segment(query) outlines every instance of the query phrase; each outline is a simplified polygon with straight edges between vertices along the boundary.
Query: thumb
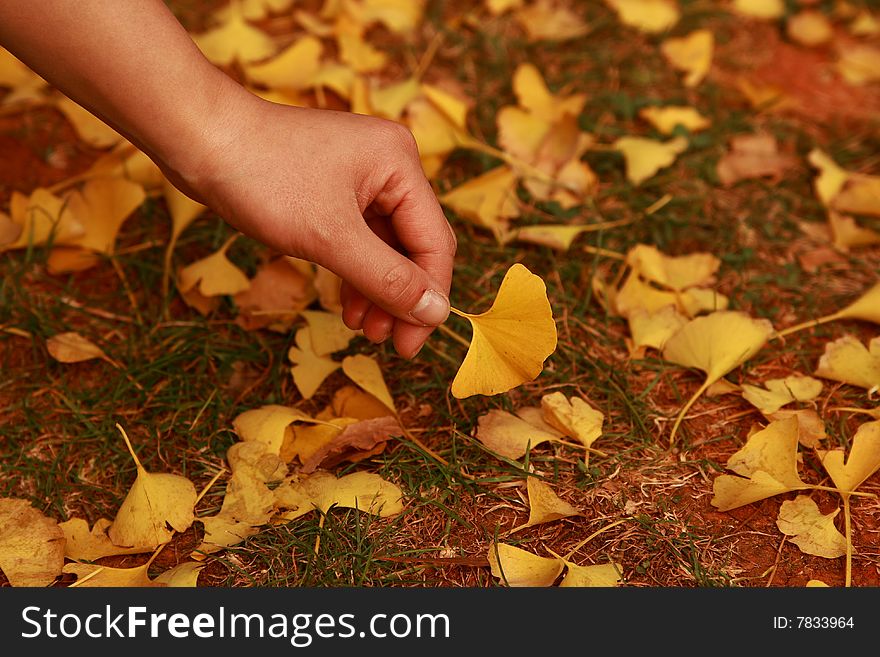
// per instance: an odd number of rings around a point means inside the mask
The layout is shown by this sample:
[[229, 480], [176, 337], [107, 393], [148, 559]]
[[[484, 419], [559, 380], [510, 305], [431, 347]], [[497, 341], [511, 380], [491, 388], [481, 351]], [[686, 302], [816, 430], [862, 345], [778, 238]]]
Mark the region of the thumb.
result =
[[415, 262], [391, 247], [364, 224], [359, 217], [358, 228], [350, 233], [350, 245], [334, 254], [338, 261], [327, 266], [376, 305], [395, 317], [417, 326], [435, 326], [443, 323], [449, 315], [450, 307], [447, 295], [448, 285], [444, 285], [435, 280]]

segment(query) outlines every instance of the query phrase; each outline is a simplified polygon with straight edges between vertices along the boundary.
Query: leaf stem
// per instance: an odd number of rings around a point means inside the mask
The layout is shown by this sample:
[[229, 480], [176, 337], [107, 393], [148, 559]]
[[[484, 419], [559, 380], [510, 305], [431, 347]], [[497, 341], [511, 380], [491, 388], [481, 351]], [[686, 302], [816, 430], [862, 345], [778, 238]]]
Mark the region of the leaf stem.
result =
[[595, 537], [602, 533], [631, 519], [628, 517], [616, 521], [599, 529], [584, 539], [580, 542], [562, 558], [566, 561], [569, 561], [573, 555]]
[[851, 587], [852, 583], [852, 532], [850, 506], [850, 494], [843, 494], [844, 513], [845, 523], [846, 549], [845, 587]]
[[789, 335], [804, 329], [811, 328], [843, 318], [845, 316], [838, 312], [816, 319], [806, 321], [776, 332], [773, 338], [782, 338]]
[[442, 324], [437, 327], [440, 331], [461, 344], [467, 348], [471, 347], [470, 346], [470, 342], [451, 329]]
[[710, 380], [708, 377], [706, 380], [688, 401], [679, 413], [672, 429], [669, 442], [669, 447], [672, 448], [675, 442], [675, 438], [679, 427], [684, 417], [687, 412], [701, 395], [706, 391], [711, 384]]
[[874, 499], [878, 496], [874, 493], [855, 491], [844, 491], [837, 488], [818, 485], [809, 485], [807, 488], [811, 489], [836, 493], [842, 496], [853, 495], [859, 497], [864, 497]]
[[145, 471], [142, 465], [133, 449], [132, 445], [125, 431], [122, 426], [118, 423], [116, 423], [116, 427], [121, 433], [129, 452], [133, 459], [138, 470], [141, 471]]

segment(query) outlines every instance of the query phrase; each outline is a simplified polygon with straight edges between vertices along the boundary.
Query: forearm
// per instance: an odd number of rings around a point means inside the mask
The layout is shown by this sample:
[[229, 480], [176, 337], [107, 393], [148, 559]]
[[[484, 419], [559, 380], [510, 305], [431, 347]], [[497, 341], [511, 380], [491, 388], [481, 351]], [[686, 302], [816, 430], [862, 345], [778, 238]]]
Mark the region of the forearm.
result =
[[194, 163], [185, 160], [196, 157], [202, 146], [215, 137], [212, 133], [230, 95], [244, 93], [243, 89], [204, 58], [187, 33], [161, 0], [0, 0], [0, 43], [65, 94], [98, 116], [155, 159], [174, 171], [189, 169]]

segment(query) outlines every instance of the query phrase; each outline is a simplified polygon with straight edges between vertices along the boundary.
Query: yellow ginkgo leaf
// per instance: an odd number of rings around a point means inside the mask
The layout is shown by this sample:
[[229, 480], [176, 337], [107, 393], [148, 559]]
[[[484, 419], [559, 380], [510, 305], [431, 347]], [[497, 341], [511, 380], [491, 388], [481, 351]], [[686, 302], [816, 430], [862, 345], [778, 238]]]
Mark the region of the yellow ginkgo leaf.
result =
[[590, 225], [542, 225], [538, 224], [514, 229], [507, 233], [504, 237], [504, 242], [513, 241], [526, 242], [546, 246], [561, 251], [568, 251], [579, 235], [596, 230]]
[[880, 176], [875, 176], [863, 174], [849, 174], [845, 183], [834, 198], [833, 205], [836, 210], [848, 213], [880, 217]]
[[179, 287], [182, 292], [188, 292], [197, 286], [200, 293], [205, 296], [234, 295], [250, 289], [251, 283], [246, 274], [232, 263], [225, 254], [237, 236], [233, 236], [216, 252], [206, 257], [192, 263], [182, 269], [179, 278]]
[[653, 314], [670, 305], [675, 307], [689, 317], [708, 311], [725, 310], [729, 302], [725, 296], [711, 289], [693, 287], [681, 292], [661, 290], [645, 282], [634, 270], [627, 278], [621, 288], [614, 293], [613, 311], [618, 315], [627, 318], [634, 312], [641, 310]]
[[[529, 449], [547, 441], [560, 440], [564, 435], [548, 425], [544, 427], [538, 426], [531, 421], [498, 409], [494, 409], [479, 417], [476, 438], [488, 448], [501, 456], [512, 459], [517, 459], [523, 456]], [[536, 409], [540, 417], [540, 409]]]
[[583, 19], [557, 0], [536, 0], [515, 11], [514, 17], [526, 33], [531, 41], [549, 40], [554, 41], [564, 41], [580, 37], [589, 33], [591, 28]]
[[160, 574], [152, 582], [157, 585], [163, 585], [169, 587], [192, 588], [197, 587], [199, 574], [206, 566], [196, 562], [183, 562]]
[[388, 64], [388, 56], [367, 41], [362, 34], [355, 32], [337, 34], [337, 44], [339, 48], [339, 55], [340, 61], [348, 65], [357, 73], [374, 73], [382, 70]]
[[114, 544], [126, 547], [144, 547], [155, 548], [171, 540], [173, 533], [169, 526], [175, 531], [182, 532], [189, 528], [194, 519], [194, 510], [197, 494], [191, 481], [181, 476], [168, 473], [148, 473], [139, 461], [122, 427], [117, 424], [137, 468], [137, 477], [108, 530], [108, 536]]
[[464, 129], [456, 124], [453, 118], [449, 117], [444, 111], [427, 98], [420, 97], [409, 103], [406, 110], [406, 124], [410, 129], [417, 143], [420, 155], [424, 157], [445, 155], [460, 147], [468, 145], [473, 140]]
[[711, 125], [711, 121], [698, 112], [695, 108], [687, 106], [650, 106], [639, 110], [639, 116], [646, 120], [660, 132], [667, 135], [671, 135], [677, 126], [681, 126], [691, 132], [695, 132], [706, 129]]
[[817, 450], [817, 455], [838, 489], [850, 493], [854, 491], [880, 468], [880, 421], [872, 421], [863, 424], [858, 428], [853, 438], [849, 456], [845, 460], [845, 452], [841, 450]]
[[766, 416], [770, 421], [785, 419], [792, 417], [796, 418], [798, 422], [798, 440], [801, 445], [808, 448], [817, 448], [827, 436], [825, 423], [815, 410], [811, 409], [798, 409], [796, 410], [779, 410], [771, 414]]
[[76, 332], [65, 332], [50, 337], [46, 343], [48, 352], [55, 360], [65, 363], [73, 363], [82, 362], [94, 359], [104, 359], [112, 363], [100, 347]]
[[0, 251], [42, 245], [50, 241], [55, 245], [66, 244], [81, 236], [85, 231], [79, 218], [73, 213], [66, 200], [55, 195], [45, 189], [38, 188], [28, 197], [13, 191], [10, 201], [10, 222], [4, 222], [3, 234], [4, 238], [0, 243]]
[[529, 517], [524, 527], [529, 527], [571, 516], [581, 515], [580, 511], [570, 504], [557, 496], [550, 486], [534, 477], [529, 477], [527, 481], [527, 490], [529, 505]]
[[25, 500], [12, 498], [0, 498], [0, 563], [0, 569], [13, 587], [44, 587], [50, 585], [61, 572], [64, 562], [65, 538], [56, 521], [47, 517]]
[[638, 185], [655, 175], [658, 171], [673, 164], [678, 155], [684, 152], [688, 147], [688, 140], [683, 137], [676, 137], [666, 142], [662, 142], [647, 138], [626, 136], [619, 139], [611, 146], [623, 154], [625, 160], [627, 178], [633, 185]]
[[154, 548], [142, 546], [128, 548], [114, 545], [107, 534], [107, 530], [112, 523], [109, 519], [104, 518], [97, 520], [90, 531], [87, 521], [81, 518], [72, 518], [66, 522], [58, 523], [65, 536], [65, 557], [77, 561], [93, 561], [107, 556], [126, 555], [150, 551]]
[[321, 68], [321, 59], [323, 48], [321, 41], [317, 38], [309, 35], [299, 39], [272, 59], [263, 63], [244, 66], [245, 73], [250, 80], [267, 86], [276, 90], [286, 90], [299, 91], [309, 87]]
[[700, 369], [707, 374], [705, 381], [681, 410], [671, 432], [670, 443], [674, 442], [675, 435], [685, 414], [701, 394], [713, 383], [752, 357], [762, 348], [773, 332], [772, 324], [766, 319], [755, 319], [740, 311], [720, 311], [691, 321], [665, 342], [662, 354], [664, 359], [685, 367]]
[[486, 7], [492, 15], [498, 16], [511, 9], [516, 9], [522, 6], [524, 0], [485, 0]]
[[72, 100], [65, 96], [60, 98], [55, 102], [55, 106], [70, 121], [80, 138], [90, 146], [100, 149], [111, 148], [125, 139], [116, 131], [94, 115]]
[[315, 510], [326, 513], [334, 506], [352, 508], [382, 517], [390, 517], [403, 511], [402, 492], [398, 487], [375, 474], [366, 472], [355, 472], [338, 478], [330, 472], [318, 471], [305, 478], [296, 477], [286, 481], [274, 490], [278, 508], [290, 509], [280, 515], [284, 520], [294, 520]]
[[[425, 0], [361, 0], [357, 3], [351, 2], [344, 3], [344, 11], [355, 21], [366, 27], [377, 22], [381, 23], [394, 33], [403, 34], [410, 32], [420, 24], [425, 8]], [[326, 5], [331, 3], [326, 3], [322, 14], [326, 16], [329, 12]]]
[[301, 314], [308, 324], [310, 332], [312, 351], [319, 356], [323, 356], [346, 349], [358, 332], [350, 329], [345, 325], [340, 315], [336, 313], [305, 310]]
[[493, 304], [488, 311], [475, 315], [452, 310], [470, 321], [473, 331], [473, 337], [464, 360], [451, 384], [452, 395], [459, 399], [475, 395], [492, 395], [502, 393], [537, 377], [543, 369], [544, 361], [556, 350], [557, 332], [544, 282], [521, 264], [514, 264], [506, 273]]
[[496, 122], [498, 129], [498, 141], [504, 151], [526, 162], [533, 161], [541, 144], [552, 127], [552, 123], [546, 119], [525, 109], [515, 106], [505, 106], [500, 109], [496, 116]]
[[165, 584], [154, 582], [148, 577], [149, 562], [139, 566], [128, 568], [118, 568], [94, 564], [76, 563], [69, 563], [64, 566], [63, 572], [76, 575], [78, 579], [72, 586], [86, 588], [137, 588], [166, 586]]
[[695, 253], [679, 256], [668, 256], [652, 245], [638, 244], [630, 249], [626, 257], [626, 262], [644, 278], [674, 291], [681, 291], [687, 288], [707, 285], [714, 282], [716, 273], [720, 265], [720, 259], [709, 253]]
[[489, 546], [487, 557], [490, 564], [491, 574], [504, 584], [511, 587], [548, 587], [553, 585], [563, 570], [565, 563], [561, 558], [541, 557], [516, 547], [498, 543]]
[[381, 369], [375, 359], [364, 355], [355, 355], [344, 358], [342, 362], [343, 372], [355, 383], [365, 391], [383, 403], [393, 414], [397, 415], [396, 407], [382, 375]]
[[369, 93], [369, 101], [373, 114], [395, 121], [399, 120], [408, 105], [420, 95], [421, 89], [417, 77], [410, 77], [401, 82], [394, 83], [381, 88], [372, 89]]
[[390, 438], [403, 435], [403, 431], [397, 419], [386, 412], [386, 416], [362, 420], [351, 418], [330, 418], [325, 424], [294, 427], [294, 441], [291, 447], [292, 455], [302, 464], [298, 472], [307, 474], [313, 472], [319, 467], [330, 468], [343, 461], [357, 461], [382, 452]]
[[699, 29], [685, 36], [666, 39], [661, 45], [661, 52], [674, 68], [685, 73], [684, 84], [688, 87], [695, 87], [705, 78], [711, 68], [714, 50], [714, 36], [711, 31], [704, 29]]
[[622, 23], [647, 33], [656, 33], [666, 31], [675, 25], [681, 16], [676, 0], [605, 0], [606, 4], [610, 5], [617, 13]]
[[347, 417], [362, 420], [388, 416], [388, 409], [386, 405], [372, 395], [365, 392], [354, 386], [346, 385], [336, 390], [330, 405], [326, 411], [326, 415], [322, 413], [316, 419], [326, 420], [334, 417], [338, 418]]
[[849, 26], [849, 30], [853, 35], [860, 36], [871, 36], [880, 34], [880, 18], [866, 10], [860, 10]]
[[785, 13], [785, 5], [784, 0], [733, 0], [732, 7], [735, 12], [745, 16], [767, 20], [773, 20], [782, 17]]
[[508, 220], [519, 216], [520, 210], [516, 195], [517, 175], [509, 166], [502, 165], [466, 182], [444, 194], [440, 198], [441, 203], [453, 210], [457, 215], [479, 226], [490, 229], [500, 239], [507, 231]]
[[592, 407], [583, 399], [579, 397], [566, 398], [563, 393], [558, 391], [542, 396], [541, 403], [543, 419], [551, 426], [565, 435], [580, 442], [588, 449], [601, 436], [604, 416], [600, 411]]
[[800, 548], [804, 553], [831, 559], [837, 558], [846, 554], [846, 537], [834, 526], [834, 519], [839, 513], [839, 508], [827, 515], [822, 514], [817, 505], [809, 496], [799, 495], [793, 500], [784, 501], [780, 507], [776, 523], [780, 531], [791, 538], [789, 540]]
[[828, 212], [828, 224], [831, 230], [833, 244], [840, 250], [845, 252], [852, 248], [864, 247], [880, 243], [880, 232], [865, 228], [859, 225], [854, 218], [839, 213], [832, 210]]
[[469, 101], [467, 99], [434, 85], [423, 83], [420, 86], [421, 94], [427, 99], [438, 109], [456, 126], [462, 130], [466, 131], [467, 116], [469, 109]]
[[667, 305], [654, 312], [650, 312], [639, 308], [631, 312], [628, 316], [628, 321], [631, 338], [630, 349], [631, 358], [644, 358], [645, 348], [661, 350], [669, 338], [680, 330], [689, 320], [672, 305]]
[[162, 187], [162, 191], [172, 219], [172, 228], [170, 242], [172, 246], [176, 243], [179, 237], [188, 226], [206, 210], [206, 206], [193, 200], [184, 194], [168, 181], [164, 180]]
[[812, 166], [818, 169], [819, 173], [814, 180], [814, 188], [817, 196], [824, 205], [829, 206], [848, 180], [850, 176], [849, 172], [842, 168], [829, 156], [819, 149], [813, 149], [808, 155], [807, 159]]
[[295, 338], [296, 346], [289, 349], [288, 358], [295, 365], [290, 369], [295, 385], [304, 399], [310, 399], [327, 377], [340, 367], [341, 363], [337, 362], [326, 356], [322, 356], [315, 353], [312, 344], [313, 331], [309, 328], [302, 328], [297, 331]]
[[244, 441], [255, 441], [265, 444], [269, 452], [276, 455], [282, 454], [289, 446], [293, 439], [293, 434], [290, 425], [295, 422], [313, 422], [312, 418], [298, 409], [279, 405], [265, 405], [259, 408], [246, 411], [238, 415], [233, 421], [233, 428], [237, 435]]
[[710, 503], [723, 512], [785, 492], [805, 489], [810, 487], [800, 479], [797, 466], [798, 424], [796, 417], [771, 422], [767, 427], [751, 435], [744, 446], [728, 460], [727, 467], [741, 476], [722, 474], [715, 479], [713, 486], [714, 496]]
[[226, 455], [232, 474], [228, 482], [220, 511], [216, 515], [199, 518], [205, 529], [203, 541], [195, 553], [195, 559], [236, 544], [258, 532], [260, 527], [268, 523], [275, 511], [275, 495], [266, 484], [280, 482], [287, 473], [287, 468], [283, 461], [262, 442], [239, 442], [231, 446]]
[[564, 587], [617, 587], [622, 581], [622, 568], [621, 564], [612, 563], [584, 566], [577, 565], [565, 560], [566, 573], [559, 586]]
[[765, 388], [747, 384], [742, 384], [742, 396], [767, 416], [777, 411], [783, 406], [795, 401], [809, 401], [816, 398], [821, 392], [823, 386], [821, 381], [808, 376], [798, 375], [792, 375], [782, 379], [772, 379], [765, 382]]
[[828, 584], [827, 584], [820, 580], [814, 579], [810, 579], [805, 586], [807, 587], [828, 588]]
[[870, 390], [880, 389], [880, 336], [873, 338], [867, 348], [855, 336], [847, 335], [828, 343], [815, 371], [816, 376], [846, 383]]
[[267, 34], [249, 24], [242, 13], [240, 4], [236, 1], [224, 12], [223, 21], [219, 26], [192, 37], [207, 59], [220, 66], [230, 65], [235, 61], [245, 64], [268, 58], [276, 52], [275, 43]]
[[859, 43], [852, 45], [846, 44], [839, 46], [840, 57], [837, 63], [838, 70], [846, 82], [855, 86], [865, 85], [880, 80], [880, 49], [872, 45]]
[[772, 134], [755, 134], [737, 135], [731, 139], [730, 150], [719, 159], [716, 170], [719, 179], [723, 185], [729, 186], [743, 179], [759, 178], [765, 176], [779, 179], [787, 168], [791, 167], [794, 162], [792, 157], [779, 151], [777, 140]]
[[258, 21], [265, 18], [273, 13], [278, 13], [288, 11], [295, 0], [239, 0], [237, 8], [234, 3], [216, 13], [217, 18], [223, 18], [233, 13], [238, 12], [246, 19], [250, 21]]
[[7, 95], [0, 101], [0, 105], [10, 105], [14, 103], [41, 99], [47, 84], [45, 80], [35, 73], [7, 50], [0, 48], [0, 87], [6, 87], [11, 89]]
[[820, 11], [807, 9], [799, 12], [789, 18], [786, 24], [786, 31], [789, 37], [796, 42], [808, 47], [813, 47], [821, 45], [831, 40], [833, 36], [833, 28], [827, 17]]
[[512, 85], [520, 107], [525, 109], [533, 116], [549, 124], [555, 123], [567, 115], [576, 117], [580, 114], [587, 100], [587, 94], [577, 94], [570, 96], [556, 96], [549, 90], [542, 75], [536, 66], [527, 62], [519, 65], [513, 74]]

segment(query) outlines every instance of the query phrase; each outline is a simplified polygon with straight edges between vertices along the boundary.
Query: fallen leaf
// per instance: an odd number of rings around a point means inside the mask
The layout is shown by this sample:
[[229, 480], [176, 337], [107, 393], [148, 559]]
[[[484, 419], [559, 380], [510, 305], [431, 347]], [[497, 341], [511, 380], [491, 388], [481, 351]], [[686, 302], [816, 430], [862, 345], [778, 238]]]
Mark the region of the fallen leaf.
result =
[[674, 305], [668, 305], [652, 313], [640, 308], [633, 310], [627, 317], [631, 337], [630, 346], [630, 357], [635, 358], [644, 358], [646, 348], [661, 350], [668, 339], [682, 328], [689, 321], [687, 317], [679, 313]]
[[622, 566], [617, 563], [600, 564], [596, 565], [582, 566], [566, 561], [566, 573], [559, 586], [564, 587], [617, 587], [622, 581]]
[[580, 511], [570, 504], [557, 496], [550, 486], [534, 477], [528, 477], [527, 482], [527, 489], [529, 508], [529, 517], [524, 527], [529, 527], [576, 515], [581, 515]]
[[566, 398], [564, 394], [558, 391], [542, 396], [541, 401], [542, 414], [545, 421], [551, 426], [565, 435], [580, 442], [588, 449], [602, 434], [604, 416], [600, 411], [592, 407], [583, 399], [579, 397]]
[[13, 191], [10, 201], [10, 222], [5, 222], [3, 230], [4, 240], [12, 240], [0, 242], [0, 251], [43, 245], [50, 241], [54, 245], [64, 245], [83, 235], [84, 231], [80, 218], [75, 216], [65, 199], [57, 196], [45, 189], [38, 188], [28, 197]]
[[312, 418], [303, 412], [295, 408], [279, 405], [270, 404], [243, 412], [233, 420], [233, 428], [237, 435], [244, 441], [253, 441], [263, 443], [271, 454], [282, 457], [286, 461], [290, 459], [284, 457], [289, 454], [290, 446], [294, 438], [291, 424], [295, 422], [314, 422]]
[[295, 365], [290, 369], [295, 385], [304, 399], [310, 399], [328, 376], [340, 367], [341, 363], [335, 361], [328, 357], [316, 354], [312, 346], [312, 328], [300, 328], [295, 335], [296, 346], [290, 348], [288, 352], [288, 359]]
[[114, 544], [106, 533], [113, 521], [105, 518], [97, 520], [90, 532], [87, 521], [81, 518], [73, 518], [58, 525], [64, 533], [65, 541], [65, 547], [64, 556], [75, 561], [94, 561], [107, 556], [112, 556], [134, 554], [151, 551], [153, 548], [141, 546], [131, 547], [121, 547]]
[[767, 416], [777, 411], [783, 406], [795, 401], [809, 401], [814, 399], [820, 394], [823, 387], [821, 381], [808, 376], [798, 375], [792, 375], [782, 379], [773, 379], [766, 381], [763, 388], [747, 384], [742, 385], [743, 397]]
[[723, 474], [718, 476], [713, 483], [714, 496], [710, 503], [723, 512], [779, 494], [809, 488], [800, 478], [797, 467], [798, 423], [797, 418], [791, 417], [787, 419], [773, 421], [765, 428], [751, 435], [744, 446], [728, 460], [727, 467], [741, 476]]
[[783, 0], [733, 0], [732, 7], [735, 12], [748, 17], [766, 20], [774, 20], [781, 17], [785, 14], [785, 6]]
[[114, 364], [107, 356], [102, 349], [89, 340], [75, 332], [65, 332], [53, 336], [47, 339], [46, 344], [49, 354], [56, 360], [63, 363], [76, 363], [96, 359], [102, 359]]
[[231, 11], [238, 11], [246, 19], [250, 21], [258, 21], [265, 18], [273, 13], [279, 13], [287, 11], [295, 1], [293, 0], [239, 0], [239, 6], [237, 9], [233, 3], [223, 11], [217, 12], [220, 17]]
[[849, 455], [845, 461], [845, 451], [841, 449], [829, 450], [816, 450], [817, 455], [825, 469], [831, 477], [837, 488], [846, 493], [850, 493], [854, 491], [871, 476], [880, 469], [880, 421], [872, 421], [860, 425], [853, 437]]
[[880, 233], [861, 226], [851, 217], [840, 214], [834, 211], [828, 211], [828, 222], [831, 230], [833, 243], [840, 251], [847, 252], [851, 248], [865, 247], [880, 243]]
[[839, 513], [839, 508], [829, 515], [823, 515], [814, 501], [806, 495], [798, 495], [795, 500], [785, 501], [781, 505], [776, 522], [777, 526], [782, 533], [790, 537], [789, 541], [798, 546], [803, 553], [830, 559], [837, 558], [846, 554], [846, 537], [835, 528], [834, 519]]
[[50, 585], [61, 572], [64, 562], [65, 540], [64, 535], [57, 522], [31, 506], [26, 500], [11, 498], [0, 498], [0, 569], [13, 587], [44, 587]]
[[649, 34], [667, 31], [675, 25], [680, 18], [680, 12], [676, 0], [605, 0], [606, 4], [616, 11], [621, 22]]
[[396, 416], [397, 411], [393, 400], [382, 375], [381, 369], [375, 359], [361, 354], [343, 358], [342, 365], [343, 372], [355, 383], [366, 392], [380, 401]]
[[124, 140], [123, 136], [94, 115], [66, 96], [62, 96], [55, 101], [55, 106], [66, 118], [74, 128], [80, 139], [88, 145], [98, 149], [108, 149], [118, 144]]
[[625, 162], [627, 179], [634, 185], [639, 185], [656, 174], [660, 170], [673, 164], [677, 156], [684, 152], [688, 147], [688, 140], [680, 136], [665, 142], [645, 138], [628, 136], [620, 138], [611, 146], [623, 154]]
[[544, 362], [556, 349], [557, 333], [544, 282], [521, 264], [514, 264], [506, 273], [493, 304], [488, 311], [475, 315], [454, 311], [470, 321], [473, 331], [473, 337], [467, 353], [452, 383], [451, 390], [454, 397], [461, 399], [477, 394], [492, 395], [501, 393], [536, 378], [542, 372]]
[[[529, 449], [547, 441], [559, 441], [564, 435], [549, 426], [542, 428], [527, 420], [498, 409], [493, 409], [478, 418], [476, 438], [492, 451], [504, 457], [512, 459], [520, 459]], [[542, 411], [538, 410], [539, 416]]]
[[843, 44], [838, 46], [839, 58], [837, 65], [838, 70], [845, 81], [850, 85], [859, 86], [875, 82], [880, 80], [880, 47], [860, 43], [851, 45]]
[[820, 445], [822, 440], [827, 436], [824, 422], [815, 410], [809, 409], [800, 409], [796, 410], [780, 410], [766, 416], [770, 421], [786, 419], [794, 416], [798, 422], [798, 440], [801, 445], [808, 448], [816, 448]]
[[358, 461], [367, 455], [371, 456], [383, 451], [388, 440], [404, 434], [396, 417], [392, 415], [364, 420], [358, 420], [354, 418], [339, 418], [331, 419], [325, 424], [295, 427], [291, 451], [301, 464], [300, 472], [308, 474], [313, 472], [320, 467], [331, 468], [344, 461]]
[[148, 575], [149, 561], [143, 565], [129, 568], [118, 568], [94, 564], [76, 563], [68, 563], [63, 568], [64, 573], [77, 575], [77, 581], [71, 586], [85, 588], [139, 588], [165, 586], [161, 583], [153, 582]]
[[206, 57], [213, 63], [222, 66], [229, 65], [236, 61], [242, 64], [246, 64], [271, 57], [276, 51], [276, 47], [272, 39], [262, 31], [248, 23], [244, 15], [240, 3], [236, 1], [223, 13], [221, 24], [203, 33], [192, 35], [193, 40]]
[[403, 509], [402, 492], [398, 487], [375, 474], [364, 472], [356, 472], [337, 479], [334, 474], [323, 471], [318, 471], [304, 478], [294, 477], [287, 480], [275, 489], [276, 505], [282, 509], [291, 509], [280, 514], [280, 518], [288, 521], [294, 520], [315, 510], [325, 514], [334, 506], [352, 508], [383, 517], [388, 517], [399, 514]]
[[788, 36], [795, 42], [808, 47], [815, 47], [829, 42], [833, 37], [833, 28], [829, 20], [821, 11], [805, 9], [792, 16], [787, 20], [786, 29]]
[[554, 123], [562, 119], [566, 116], [578, 116], [582, 111], [587, 100], [587, 95], [583, 93], [566, 96], [553, 94], [548, 87], [539, 69], [533, 64], [526, 62], [518, 65], [512, 79], [512, 86], [519, 106], [524, 109], [531, 115], [548, 124]]
[[553, 585], [559, 577], [565, 566], [564, 561], [559, 558], [541, 557], [510, 545], [495, 543], [489, 547], [487, 556], [490, 564], [491, 574], [502, 581], [506, 585], [512, 587], [548, 587]]
[[692, 32], [685, 36], [669, 38], [662, 42], [660, 48], [661, 52], [674, 68], [685, 73], [684, 84], [688, 87], [695, 87], [704, 79], [711, 69], [714, 50], [714, 35], [710, 30], [701, 29]]
[[759, 178], [767, 176], [779, 178], [785, 170], [793, 165], [794, 161], [791, 157], [780, 153], [776, 140], [772, 135], [758, 134], [754, 135], [740, 135], [732, 138], [730, 150], [720, 159], [717, 165], [717, 174], [722, 185], [729, 186], [743, 179]]
[[5, 49], [0, 48], [0, 87], [6, 87], [11, 89], [4, 97], [0, 104], [5, 105], [43, 99], [43, 92], [47, 86], [47, 82]]
[[665, 342], [662, 354], [664, 359], [685, 367], [700, 369], [707, 374], [705, 381], [680, 411], [671, 433], [670, 442], [674, 441], [677, 430], [685, 414], [699, 396], [713, 383], [755, 355], [774, 332], [772, 324], [766, 319], [755, 319], [740, 311], [719, 311], [706, 316], [693, 319]]
[[330, 407], [333, 417], [349, 417], [363, 420], [387, 416], [389, 408], [374, 396], [353, 386], [343, 386], [335, 391]]
[[672, 135], [677, 127], [681, 126], [691, 132], [697, 132], [708, 128], [711, 124], [710, 120], [698, 112], [695, 108], [687, 106], [650, 106], [641, 109], [638, 114], [660, 132], [666, 135]]
[[273, 259], [259, 267], [248, 289], [235, 295], [233, 299], [239, 310], [239, 315], [236, 321], [244, 328], [248, 330], [263, 328], [285, 333], [289, 330], [302, 310], [306, 308], [315, 300], [316, 292], [310, 279], [284, 258]]
[[502, 165], [464, 183], [440, 196], [440, 202], [452, 210], [458, 216], [484, 228], [491, 230], [499, 241], [507, 231], [509, 220], [521, 215], [517, 201], [516, 190], [518, 176], [509, 166]]
[[876, 390], [880, 385], [880, 336], [873, 338], [866, 349], [859, 339], [851, 335], [847, 335], [826, 344], [824, 352], [819, 361], [815, 374], [816, 376], [846, 383], [870, 390]]
[[728, 300], [725, 296], [710, 289], [693, 287], [681, 292], [661, 290], [643, 281], [637, 272], [631, 272], [621, 287], [614, 292], [613, 312], [619, 316], [628, 318], [632, 313], [641, 310], [652, 314], [672, 305], [689, 317], [708, 311], [723, 310], [727, 308]]
[[581, 37], [589, 33], [590, 27], [581, 18], [557, 0], [537, 0], [515, 11], [514, 17], [528, 36], [530, 41], [548, 40], [553, 41], [565, 41]]
[[653, 246], [645, 244], [637, 244], [628, 251], [626, 261], [640, 276], [665, 288], [676, 291], [682, 291], [688, 288], [708, 285], [715, 282], [715, 276], [722, 262], [713, 254], [701, 252], [678, 256], [668, 256]]
[[196, 261], [183, 268], [180, 272], [178, 287], [183, 293], [188, 292], [198, 286], [198, 291], [205, 296], [235, 295], [248, 290], [251, 284], [246, 274], [229, 260], [226, 254], [237, 236], [233, 236], [216, 252], [206, 257]]
[[194, 519], [194, 510], [197, 494], [191, 481], [181, 476], [168, 473], [149, 473], [139, 461], [122, 427], [117, 424], [137, 468], [137, 477], [107, 532], [110, 539], [117, 546], [130, 547], [155, 548], [170, 541], [174, 531], [182, 532], [189, 528]]
[[206, 566], [196, 562], [183, 562], [162, 573], [153, 580], [154, 584], [172, 587], [192, 588], [197, 587], [199, 574]]

